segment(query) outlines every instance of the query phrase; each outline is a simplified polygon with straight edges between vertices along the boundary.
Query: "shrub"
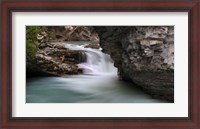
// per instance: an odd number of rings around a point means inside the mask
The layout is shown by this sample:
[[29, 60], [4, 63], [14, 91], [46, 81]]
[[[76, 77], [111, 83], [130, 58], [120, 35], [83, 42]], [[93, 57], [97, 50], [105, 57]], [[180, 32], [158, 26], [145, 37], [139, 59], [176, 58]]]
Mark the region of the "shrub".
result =
[[37, 37], [36, 37], [38, 33], [40, 33], [42, 30], [42, 28], [38, 26], [27, 26], [26, 29], [26, 59], [30, 61], [32, 59], [33, 59], [37, 51], [37, 46], [36, 41], [37, 43]]

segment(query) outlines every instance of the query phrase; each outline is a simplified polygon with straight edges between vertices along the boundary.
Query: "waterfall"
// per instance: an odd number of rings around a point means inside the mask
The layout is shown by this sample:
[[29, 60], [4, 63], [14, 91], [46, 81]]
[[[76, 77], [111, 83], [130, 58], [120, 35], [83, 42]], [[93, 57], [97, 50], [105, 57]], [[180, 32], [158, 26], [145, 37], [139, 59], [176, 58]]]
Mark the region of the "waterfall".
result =
[[84, 70], [84, 74], [74, 75], [68, 75], [60, 77], [46, 77], [28, 78], [26, 84], [26, 102], [29, 103], [166, 103], [164, 101], [153, 99], [139, 88], [132, 83], [128, 82], [120, 81], [117, 76], [117, 69], [114, 67], [113, 62], [109, 55], [105, 54], [100, 49], [84, 48], [89, 42], [83, 42], [77, 41], [72, 43], [68, 42], [65, 43], [65, 47], [72, 50], [79, 50], [84, 52], [84, 56], [87, 56], [85, 62], [78, 64], [78, 66]]
[[117, 68], [114, 67], [113, 61], [110, 56], [111, 55], [106, 54], [101, 51], [101, 48], [99, 49], [85, 48], [86, 45], [88, 45], [88, 42], [84, 42], [78, 41], [76, 42], [66, 42], [65, 47], [71, 50], [78, 50], [83, 51], [85, 52], [87, 57], [86, 62], [78, 64], [78, 66], [84, 70], [84, 74], [88, 74], [101, 75], [110, 74], [117, 75]]

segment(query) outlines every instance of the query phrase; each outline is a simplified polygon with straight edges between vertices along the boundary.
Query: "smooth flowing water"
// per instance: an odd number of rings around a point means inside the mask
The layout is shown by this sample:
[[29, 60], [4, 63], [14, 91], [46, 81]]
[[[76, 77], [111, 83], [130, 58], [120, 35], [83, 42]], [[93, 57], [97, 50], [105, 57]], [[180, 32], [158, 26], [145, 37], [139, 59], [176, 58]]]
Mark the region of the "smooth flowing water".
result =
[[27, 79], [26, 96], [26, 102], [29, 103], [165, 103], [165, 101], [153, 99], [139, 88], [131, 83], [119, 81], [117, 75], [117, 69], [113, 66], [113, 62], [109, 55], [102, 53], [100, 49], [83, 48], [86, 43], [80, 42], [67, 42], [65, 47], [74, 50], [81, 50], [85, 52], [87, 56], [87, 61], [78, 65], [79, 67], [84, 69], [84, 74], [80, 75], [67, 75], [63, 77], [47, 77], [29, 78]]

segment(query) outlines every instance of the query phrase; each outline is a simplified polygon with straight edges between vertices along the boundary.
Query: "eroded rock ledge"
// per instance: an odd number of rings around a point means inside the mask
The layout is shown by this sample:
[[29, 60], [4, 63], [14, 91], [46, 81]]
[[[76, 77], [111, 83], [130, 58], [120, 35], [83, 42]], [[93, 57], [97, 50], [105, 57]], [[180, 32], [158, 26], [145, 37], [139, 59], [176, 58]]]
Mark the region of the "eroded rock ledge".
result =
[[150, 94], [154, 97], [164, 99], [173, 102], [174, 100], [174, 31], [173, 26], [153, 26], [149, 27], [145, 26], [127, 27], [112, 27], [109, 26], [105, 27], [94, 27], [100, 38], [100, 43], [102, 48], [104, 52], [110, 54], [114, 61], [114, 65], [118, 68], [118, 75], [121, 80], [131, 81], [139, 86], [141, 86], [146, 92]]
[[[36, 27], [31, 27], [31, 25], [28, 32], [27, 30], [27, 34], [32, 40], [31, 45], [36, 47], [35, 48], [36, 53], [32, 53], [33, 48], [27, 49], [27, 53], [31, 53], [32, 57], [28, 56], [31, 54], [27, 54], [26, 59], [26, 76], [28, 77], [39, 76], [60, 76], [72, 74], [81, 74], [83, 73], [83, 69], [79, 68], [77, 64], [81, 63], [86, 61], [86, 53], [80, 50], [71, 50], [65, 47], [65, 41], [87, 41], [91, 43], [84, 47], [87, 47], [97, 49], [99, 48], [99, 40], [98, 35], [94, 32], [92, 27], [78, 26], [54, 26], [40, 27], [40, 31], [35, 34], [33, 34], [29, 33], [36, 29]], [[27, 41], [29, 40], [28, 38]]]

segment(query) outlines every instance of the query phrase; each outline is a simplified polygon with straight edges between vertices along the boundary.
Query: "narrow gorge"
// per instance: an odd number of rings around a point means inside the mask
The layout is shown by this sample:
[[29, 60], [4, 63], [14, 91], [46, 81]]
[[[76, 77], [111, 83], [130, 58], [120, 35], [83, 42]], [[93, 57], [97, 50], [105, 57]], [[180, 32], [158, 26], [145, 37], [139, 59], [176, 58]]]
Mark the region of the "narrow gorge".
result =
[[90, 102], [97, 103], [156, 103], [174, 102], [174, 26], [87, 26], [45, 26], [41, 27], [37, 26], [28, 26], [26, 30], [26, 73], [27, 77], [26, 100], [28, 102], [40, 102], [45, 103], [54, 102], [73, 102], [86, 103]]

